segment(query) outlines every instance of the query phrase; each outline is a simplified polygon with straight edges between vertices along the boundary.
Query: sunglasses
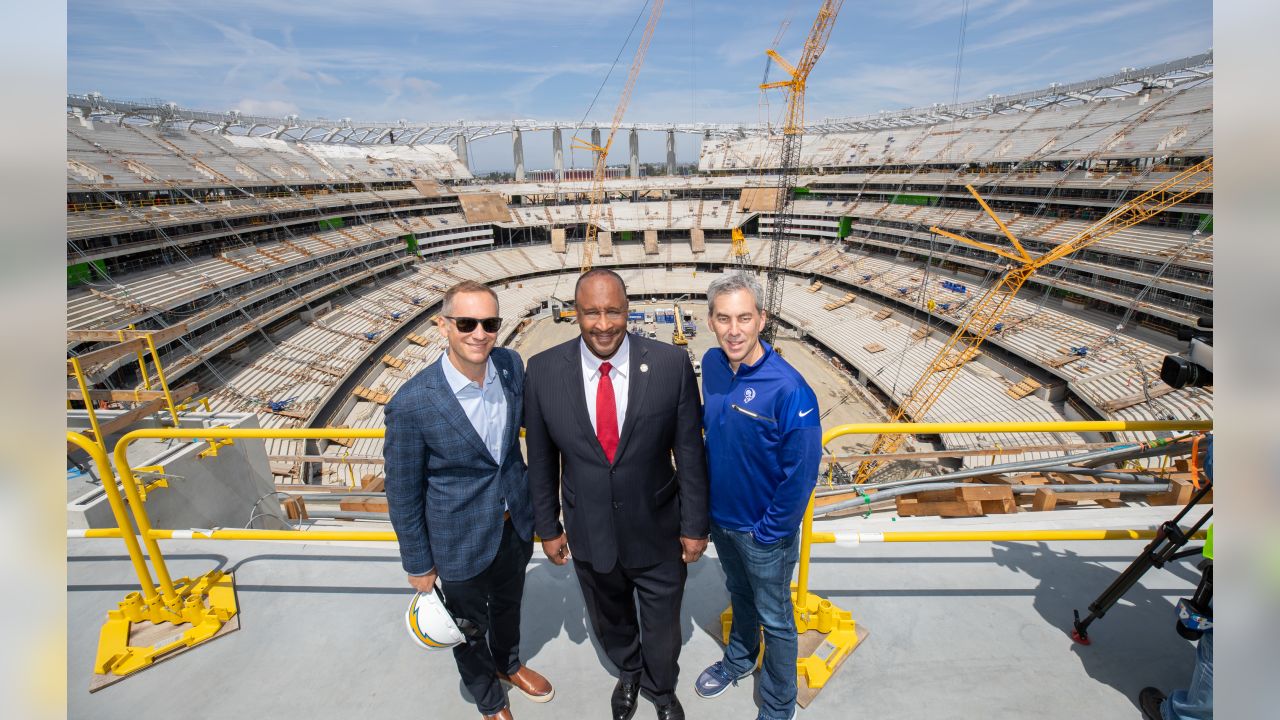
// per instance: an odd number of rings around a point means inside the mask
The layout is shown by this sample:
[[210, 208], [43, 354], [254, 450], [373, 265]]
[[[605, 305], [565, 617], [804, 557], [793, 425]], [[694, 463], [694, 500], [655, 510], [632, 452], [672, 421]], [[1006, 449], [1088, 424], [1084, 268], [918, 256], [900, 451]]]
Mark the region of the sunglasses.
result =
[[502, 324], [502, 318], [498, 317], [492, 317], [480, 319], [468, 317], [444, 316], [449, 320], [453, 321], [459, 332], [466, 334], [474, 331], [479, 324], [485, 332], [492, 334], [498, 332]]

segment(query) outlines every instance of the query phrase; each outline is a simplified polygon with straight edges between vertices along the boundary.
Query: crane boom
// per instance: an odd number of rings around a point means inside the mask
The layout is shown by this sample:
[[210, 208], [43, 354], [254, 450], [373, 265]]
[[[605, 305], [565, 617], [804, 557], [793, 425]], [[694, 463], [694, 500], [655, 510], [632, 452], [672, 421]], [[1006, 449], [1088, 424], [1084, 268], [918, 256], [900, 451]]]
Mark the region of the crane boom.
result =
[[[1133, 199], [1083, 230], [1071, 239], [1034, 259], [969, 185], [968, 188], [1016, 249], [1015, 253], [934, 227], [930, 231], [969, 245], [993, 252], [1016, 262], [977, 302], [974, 309], [942, 346], [929, 366], [890, 416], [892, 423], [906, 418], [919, 422], [960, 372], [965, 363], [977, 355], [979, 346], [991, 336], [1022, 285], [1041, 268], [1165, 211], [1212, 186], [1213, 157], [1209, 157]], [[906, 439], [904, 434], [889, 433], [878, 436], [869, 453], [875, 455], [892, 453], [898, 450]], [[861, 464], [854, 478], [854, 483], [863, 483], [885, 463], [879, 460], [867, 460]]]
[[783, 287], [782, 272], [788, 248], [793, 212], [791, 195], [796, 183], [804, 124], [805, 91], [808, 76], [824, 50], [844, 0], [824, 0], [804, 45], [800, 61], [793, 66], [784, 59], [771, 47], [765, 53], [789, 75], [790, 79], [764, 83], [759, 86], [761, 90], [785, 88], [787, 101], [781, 139], [780, 174], [771, 241], [765, 298], [766, 324], [760, 336], [769, 342], [773, 342], [781, 309]]
[[647, 24], [639, 43], [610, 126], [609, 134], [602, 145], [596, 145], [579, 138], [574, 138], [576, 148], [589, 150], [594, 154], [593, 173], [588, 220], [581, 261], [581, 272], [592, 269], [598, 235], [600, 218], [603, 212], [604, 187], [607, 156], [628, 104], [664, 4], [664, 0], [653, 0]]

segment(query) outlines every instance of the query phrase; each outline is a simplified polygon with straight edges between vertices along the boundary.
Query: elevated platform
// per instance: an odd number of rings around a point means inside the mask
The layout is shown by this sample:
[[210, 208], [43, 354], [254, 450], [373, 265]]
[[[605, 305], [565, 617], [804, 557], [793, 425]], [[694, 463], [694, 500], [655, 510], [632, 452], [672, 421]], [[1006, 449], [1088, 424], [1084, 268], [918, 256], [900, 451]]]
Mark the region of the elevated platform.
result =
[[[1184, 562], [1153, 572], [1093, 628], [1093, 646], [1074, 645], [1068, 636], [1073, 608], [1083, 609], [1139, 552], [1142, 542], [1110, 542], [815, 545], [810, 588], [848, 609], [871, 634], [799, 718], [1095, 718], [1137, 718], [1136, 694], [1144, 685], [1175, 687], [1186, 682], [1193, 664], [1193, 647], [1174, 633], [1174, 603], [1194, 590], [1193, 570]], [[241, 629], [91, 695], [87, 690], [98, 628], [107, 610], [132, 589], [130, 567], [118, 540], [68, 541], [68, 706], [70, 717], [143, 718], [168, 716], [176, 705], [198, 717], [348, 718], [358, 714], [380, 717], [473, 717], [449, 653], [424, 652], [406, 637], [401, 616], [410, 596], [394, 546], [383, 544], [274, 543], [163, 541], [169, 566], [176, 576], [218, 569], [235, 571]], [[571, 568], [553, 566], [536, 550], [527, 577], [523, 624], [523, 657], [558, 686], [555, 700], [543, 706], [512, 696], [513, 714], [519, 718], [605, 717], [613, 680], [588, 632], [585, 608]], [[752, 717], [757, 711], [754, 677], [714, 701], [696, 698], [691, 685], [699, 670], [721, 656], [715, 628], [728, 598], [714, 550], [691, 568], [685, 596], [679, 696], [690, 717]], [[997, 519], [847, 519], [817, 523], [815, 530], [968, 529], [1047, 521], [1029, 514]], [[1132, 508], [1115, 511], [1074, 511], [1053, 518], [1052, 528], [1150, 527], [1172, 515], [1169, 508]], [[647, 705], [636, 717], [653, 717]]]

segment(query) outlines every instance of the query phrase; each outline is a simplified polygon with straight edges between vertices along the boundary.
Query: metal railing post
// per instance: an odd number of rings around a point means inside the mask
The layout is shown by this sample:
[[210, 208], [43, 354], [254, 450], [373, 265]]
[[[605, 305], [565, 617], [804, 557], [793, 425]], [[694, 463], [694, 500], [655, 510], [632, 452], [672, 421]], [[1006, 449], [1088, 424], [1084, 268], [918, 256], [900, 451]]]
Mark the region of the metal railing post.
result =
[[80, 433], [67, 431], [67, 440], [85, 452], [93, 459], [99, 470], [100, 479], [110, 507], [127, 550], [129, 557], [139, 581], [144, 599], [150, 604], [157, 596], [157, 591], [125, 508], [124, 501], [116, 484], [116, 478], [106, 453], [100, 446], [92, 443]]
[[[114, 455], [117, 467], [139, 532], [146, 547], [160, 585], [160, 595], [166, 607], [173, 612], [180, 612], [180, 599], [177, 594], [162, 553], [152, 532], [152, 526], [137, 488], [137, 481], [130, 466], [127, 455], [127, 450], [130, 443], [130, 436], [143, 430], [125, 434], [114, 448]], [[148, 603], [154, 599], [154, 592]]]
[[77, 357], [68, 358], [81, 393], [81, 398], [85, 407], [96, 442], [101, 452], [106, 455], [106, 440], [102, 435], [100, 427], [82, 368]]
[[155, 367], [159, 383], [160, 384], [175, 428], [179, 428], [179, 421], [172, 395], [163, 370], [152, 333], [147, 333], [145, 339]]

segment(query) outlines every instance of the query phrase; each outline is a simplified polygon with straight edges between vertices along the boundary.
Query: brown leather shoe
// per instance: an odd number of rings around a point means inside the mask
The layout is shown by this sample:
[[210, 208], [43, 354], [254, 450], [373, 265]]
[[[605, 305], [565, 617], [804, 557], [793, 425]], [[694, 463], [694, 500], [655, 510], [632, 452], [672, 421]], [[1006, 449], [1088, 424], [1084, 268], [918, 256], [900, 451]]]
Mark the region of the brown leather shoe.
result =
[[482, 715], [483, 720], [514, 720], [509, 708], [501, 709], [497, 714], [489, 715]]
[[539, 703], [549, 702], [554, 696], [554, 688], [548, 680], [538, 673], [522, 665], [515, 673], [509, 675], [497, 674], [500, 680], [509, 684], [522, 693], [525, 697], [534, 702]]

